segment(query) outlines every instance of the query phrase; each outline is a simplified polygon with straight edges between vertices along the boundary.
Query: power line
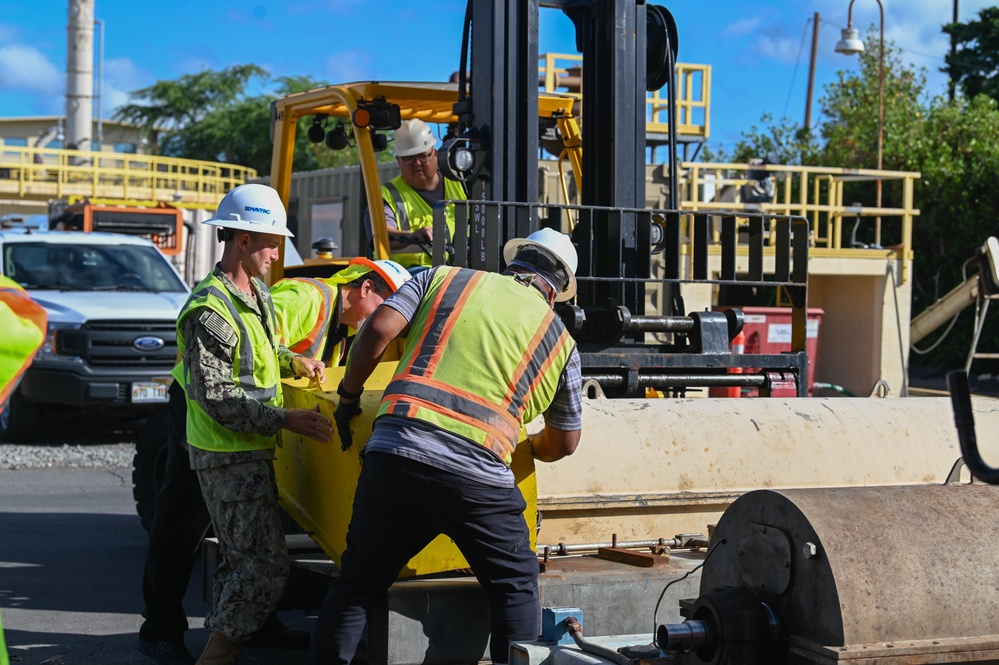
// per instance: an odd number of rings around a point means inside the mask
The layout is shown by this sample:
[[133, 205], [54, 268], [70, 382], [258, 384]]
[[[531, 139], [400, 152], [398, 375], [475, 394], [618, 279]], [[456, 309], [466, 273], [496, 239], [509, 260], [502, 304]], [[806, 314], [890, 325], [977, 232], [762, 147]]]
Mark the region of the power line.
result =
[[807, 19], [803, 28], [798, 54], [791, 80], [784, 107], [782, 111], [781, 118], [787, 117], [787, 110], [793, 90], [798, 69], [801, 61], [801, 57], [807, 34], [808, 28], [813, 19]]

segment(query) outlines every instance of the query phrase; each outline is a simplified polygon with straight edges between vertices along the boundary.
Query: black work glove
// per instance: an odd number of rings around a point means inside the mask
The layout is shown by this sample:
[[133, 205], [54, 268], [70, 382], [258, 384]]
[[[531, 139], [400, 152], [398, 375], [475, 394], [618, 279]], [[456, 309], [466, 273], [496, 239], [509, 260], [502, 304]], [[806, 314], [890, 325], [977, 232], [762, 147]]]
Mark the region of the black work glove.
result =
[[359, 399], [349, 403], [341, 399], [333, 413], [333, 418], [336, 423], [338, 434], [341, 441], [341, 447], [342, 451], [346, 451], [353, 444], [352, 433], [350, 427], [350, 420], [361, 412]]

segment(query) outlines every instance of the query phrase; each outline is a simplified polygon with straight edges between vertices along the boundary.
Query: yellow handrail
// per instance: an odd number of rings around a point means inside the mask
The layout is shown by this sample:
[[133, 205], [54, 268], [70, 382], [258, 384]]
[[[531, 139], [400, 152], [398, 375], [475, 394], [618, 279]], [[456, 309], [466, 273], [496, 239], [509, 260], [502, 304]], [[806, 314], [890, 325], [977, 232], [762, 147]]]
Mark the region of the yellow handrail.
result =
[[[699, 141], [708, 139], [710, 134], [710, 97], [711, 69], [709, 65], [677, 63], [677, 126], [678, 140]], [[577, 54], [546, 53], [539, 56], [539, 87], [546, 92], [582, 98], [582, 56]], [[646, 100], [647, 134], [651, 136], [668, 136], [668, 104], [664, 92], [658, 90], [647, 93]]]
[[91, 199], [128, 199], [154, 202], [165, 201], [178, 207], [197, 208], [214, 208], [227, 191], [257, 176], [255, 170], [232, 164], [147, 155], [105, 152], [93, 152], [0, 145], [0, 195], [15, 196], [24, 200], [42, 201], [73, 197], [85, 197]]
[[[908, 280], [908, 261], [913, 258], [912, 247], [913, 221], [920, 211], [914, 207], [913, 195], [915, 182], [922, 176], [917, 172], [788, 165], [757, 165], [721, 163], [683, 162], [680, 166], [679, 210], [716, 212], [727, 211], [760, 211], [807, 217], [810, 222], [813, 247], [827, 250], [867, 251], [896, 256], [901, 262], [902, 282]], [[891, 244], [885, 247], [851, 247], [849, 232], [844, 245], [843, 231], [844, 219], [855, 219], [861, 224], [866, 218], [898, 219], [897, 229], [889, 225]], [[851, 193], [851, 199], [845, 199], [846, 186], [851, 183], [872, 182], [880, 179], [887, 192], [896, 191], [902, 207], [877, 207], [864, 205], [859, 194]], [[744, 201], [744, 187], [756, 181], [748, 176], [750, 171], [768, 171], [775, 182], [773, 202], [757, 203]]]

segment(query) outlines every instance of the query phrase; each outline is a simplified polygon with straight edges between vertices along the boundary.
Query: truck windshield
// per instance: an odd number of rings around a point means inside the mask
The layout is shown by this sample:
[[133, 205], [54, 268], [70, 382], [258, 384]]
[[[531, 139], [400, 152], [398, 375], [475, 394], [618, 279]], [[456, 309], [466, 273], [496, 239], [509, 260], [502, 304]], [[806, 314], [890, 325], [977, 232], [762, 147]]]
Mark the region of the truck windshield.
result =
[[186, 287], [166, 260], [154, 247], [135, 245], [62, 244], [39, 242], [26, 242], [5, 244], [3, 255], [3, 273], [28, 289], [72, 291], [117, 291], [185, 292]]

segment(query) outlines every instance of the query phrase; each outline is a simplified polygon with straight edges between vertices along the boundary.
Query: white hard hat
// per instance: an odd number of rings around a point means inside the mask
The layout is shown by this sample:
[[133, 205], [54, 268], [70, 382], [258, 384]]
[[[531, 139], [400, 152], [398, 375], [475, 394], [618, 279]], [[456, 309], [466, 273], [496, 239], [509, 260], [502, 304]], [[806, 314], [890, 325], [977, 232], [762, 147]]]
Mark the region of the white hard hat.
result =
[[425, 153], [436, 145], [436, 138], [427, 124], [419, 119], [410, 119], [402, 122], [401, 126], [394, 133], [394, 149], [396, 157], [406, 157]]
[[539, 247], [551, 254], [561, 263], [568, 276], [568, 282], [564, 290], [556, 296], [556, 302], [562, 302], [567, 301], [575, 295], [577, 288], [575, 273], [578, 262], [577, 252], [569, 236], [549, 228], [543, 228], [522, 239], [518, 238], [509, 240], [504, 246], [503, 250], [504, 260], [509, 264], [522, 248], [533, 246]]
[[287, 229], [287, 213], [278, 193], [271, 187], [260, 184], [243, 184], [227, 193], [220, 203], [214, 217], [203, 223], [230, 229], [293, 237], [295, 236]]
[[364, 266], [377, 273], [386, 283], [390, 288], [393, 293], [404, 283], [411, 278], [411, 274], [397, 262], [390, 260], [377, 260], [373, 261], [364, 257], [358, 257], [351, 260], [349, 265], [359, 265]]

